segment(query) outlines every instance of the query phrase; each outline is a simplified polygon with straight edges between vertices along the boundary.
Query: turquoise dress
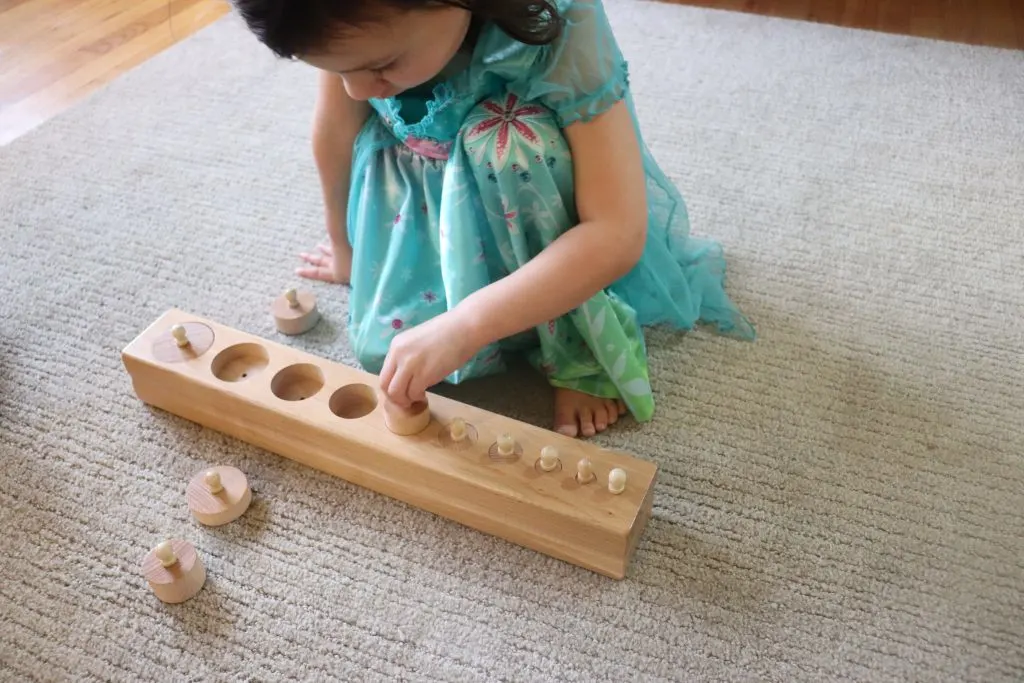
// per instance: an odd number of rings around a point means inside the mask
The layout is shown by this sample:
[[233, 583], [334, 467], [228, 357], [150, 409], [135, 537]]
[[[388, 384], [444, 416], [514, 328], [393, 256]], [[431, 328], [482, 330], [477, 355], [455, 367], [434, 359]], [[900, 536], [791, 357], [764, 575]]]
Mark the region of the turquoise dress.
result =
[[[537, 47], [517, 42], [494, 24], [482, 24], [474, 40], [435, 81], [394, 98], [371, 101], [374, 112], [356, 139], [347, 223], [353, 254], [348, 328], [354, 353], [367, 371], [379, 373], [394, 335], [457, 306], [466, 296], [517, 269], [576, 223], [572, 159], [562, 128], [595, 117], [623, 99], [632, 112], [637, 136], [641, 136], [628, 86], [627, 68], [600, 0], [558, 0], [565, 27], [554, 43]], [[607, 398], [621, 398], [637, 421], [650, 420], [654, 409], [642, 326], [663, 324], [686, 330], [705, 323], [726, 335], [753, 340], [754, 329], [724, 292], [725, 260], [717, 243], [692, 238], [683, 199], [642, 144], [649, 206], [648, 239], [640, 262], [627, 275], [564, 316], [486, 348], [446, 379], [452, 383], [504, 371], [508, 353], [523, 353], [551, 384]]]

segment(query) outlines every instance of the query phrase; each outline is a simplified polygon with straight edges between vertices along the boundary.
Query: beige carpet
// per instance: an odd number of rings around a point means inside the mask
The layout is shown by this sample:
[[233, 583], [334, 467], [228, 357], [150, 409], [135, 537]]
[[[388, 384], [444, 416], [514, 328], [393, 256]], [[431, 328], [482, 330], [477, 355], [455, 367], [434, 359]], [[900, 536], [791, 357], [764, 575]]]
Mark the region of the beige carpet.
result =
[[[720, 237], [732, 259], [731, 291], [761, 329], [757, 344], [653, 334], [651, 344], [659, 412], [650, 425], [625, 424], [599, 441], [653, 459], [663, 468], [653, 518], [628, 579], [618, 583], [460, 527], [139, 404], [120, 364], [119, 349], [168, 307], [178, 306], [275, 339], [267, 304], [290, 282], [296, 253], [321, 237], [319, 198], [306, 138], [314, 83], [310, 70], [272, 59], [231, 20], [222, 22], [155, 59], [66, 115], [0, 151], [0, 529], [0, 679], [58, 681], [450, 680], [455, 681], [1020, 681], [1024, 666], [1024, 56], [1012, 53], [665, 5], [610, 0], [609, 10], [633, 69], [636, 96], [651, 146], [689, 199], [696, 231]], [[191, 521], [182, 494], [189, 475], [213, 461], [240, 466], [258, 491], [250, 513], [233, 525], [208, 530]], [[142, 554], [169, 533], [195, 542], [210, 574], [201, 596], [179, 607], [156, 602], [137, 571]], [[456, 396], [545, 425], [550, 401], [532, 375], [472, 386]], [[346, 362], [344, 289], [317, 288], [327, 320], [315, 333], [285, 342]]]

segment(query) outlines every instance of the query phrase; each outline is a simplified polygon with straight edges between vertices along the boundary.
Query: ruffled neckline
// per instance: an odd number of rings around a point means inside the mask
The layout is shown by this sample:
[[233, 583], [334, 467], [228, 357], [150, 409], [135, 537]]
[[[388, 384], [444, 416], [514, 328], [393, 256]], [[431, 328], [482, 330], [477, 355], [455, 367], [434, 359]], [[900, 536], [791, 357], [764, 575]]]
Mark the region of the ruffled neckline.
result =
[[426, 111], [418, 121], [410, 123], [401, 114], [402, 104], [402, 94], [377, 101], [384, 105], [392, 128], [406, 136], [429, 139], [435, 138], [429, 132], [439, 115], [458, 99], [457, 94], [467, 89], [462, 82], [467, 76], [479, 58], [479, 54], [486, 42], [484, 38], [487, 32], [496, 28], [489, 22], [479, 22], [474, 16], [467, 37], [473, 39], [473, 46], [466, 57], [465, 44], [456, 54], [445, 70], [454, 62], [460, 58], [465, 60], [464, 65], [449, 76], [440, 79], [432, 88], [430, 98], [425, 103]]

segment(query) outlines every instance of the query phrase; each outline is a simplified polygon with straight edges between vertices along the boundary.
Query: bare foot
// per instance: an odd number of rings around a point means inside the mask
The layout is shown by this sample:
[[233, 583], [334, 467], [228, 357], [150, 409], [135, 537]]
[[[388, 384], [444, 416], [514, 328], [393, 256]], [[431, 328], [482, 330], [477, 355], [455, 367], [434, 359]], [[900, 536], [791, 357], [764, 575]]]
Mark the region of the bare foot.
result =
[[626, 411], [625, 405], [621, 400], [601, 398], [569, 389], [555, 388], [555, 431], [568, 436], [591, 436], [606, 429], [610, 425], [615, 423]]

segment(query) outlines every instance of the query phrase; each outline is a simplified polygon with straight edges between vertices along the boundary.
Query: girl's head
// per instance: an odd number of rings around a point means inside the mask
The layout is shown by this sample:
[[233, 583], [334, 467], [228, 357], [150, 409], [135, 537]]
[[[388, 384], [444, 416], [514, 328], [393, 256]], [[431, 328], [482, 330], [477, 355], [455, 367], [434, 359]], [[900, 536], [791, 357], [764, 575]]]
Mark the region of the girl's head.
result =
[[472, 17], [493, 21], [512, 37], [529, 44], [546, 44], [558, 36], [562, 22], [553, 0], [232, 0], [235, 6], [250, 29], [261, 42], [281, 57], [299, 59], [319, 68], [341, 74], [350, 97], [358, 99], [390, 97], [431, 80], [448, 64], [465, 40]]

